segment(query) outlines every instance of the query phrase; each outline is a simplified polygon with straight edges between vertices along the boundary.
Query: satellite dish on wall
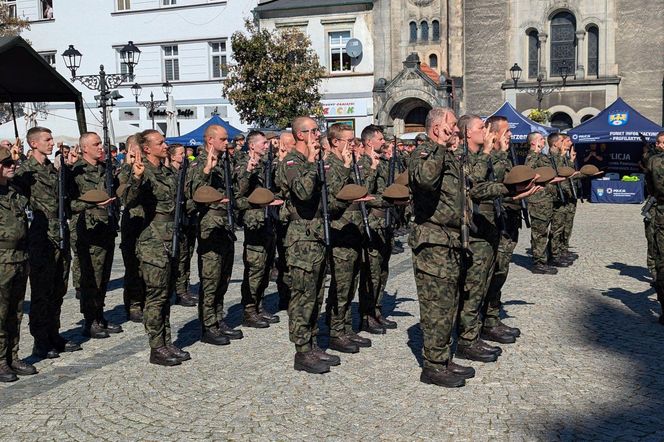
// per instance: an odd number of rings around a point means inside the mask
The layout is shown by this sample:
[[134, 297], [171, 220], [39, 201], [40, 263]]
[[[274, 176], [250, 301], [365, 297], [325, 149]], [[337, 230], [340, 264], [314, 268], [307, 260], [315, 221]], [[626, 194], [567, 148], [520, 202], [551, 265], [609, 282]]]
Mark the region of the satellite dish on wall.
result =
[[356, 38], [351, 38], [347, 43], [346, 47], [346, 51], [349, 56], [353, 58], [358, 58], [362, 53], [363, 49], [362, 44], [360, 40]]

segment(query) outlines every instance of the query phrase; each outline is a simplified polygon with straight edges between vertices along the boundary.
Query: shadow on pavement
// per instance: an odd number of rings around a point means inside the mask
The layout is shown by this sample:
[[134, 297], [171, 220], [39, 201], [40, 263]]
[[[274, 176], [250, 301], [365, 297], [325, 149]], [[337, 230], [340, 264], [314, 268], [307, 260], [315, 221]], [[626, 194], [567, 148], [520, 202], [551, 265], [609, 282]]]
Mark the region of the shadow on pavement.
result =
[[[664, 440], [664, 366], [661, 361], [664, 350], [664, 327], [658, 324], [653, 310], [658, 310], [657, 303], [647, 297], [651, 290], [633, 293], [619, 288], [612, 288], [601, 295], [622, 301], [629, 311], [598, 299], [577, 325], [573, 324], [583, 339], [582, 347], [591, 347], [591, 352], [615, 359], [617, 368], [613, 371], [596, 373], [597, 377], [614, 381], [616, 386], [610, 395], [599, 395], [584, 410], [574, 413], [561, 408], [558, 415], [534, 413], [528, 416], [533, 428], [548, 429], [548, 433], [537, 433], [536, 438], [546, 440]], [[597, 294], [582, 291], [579, 295], [593, 297]], [[587, 389], [593, 390], [593, 386], [588, 384]]]
[[635, 266], [617, 262], [613, 262], [612, 264], [605, 266], [609, 269], [618, 270], [621, 276], [628, 276], [642, 282], [651, 282], [650, 274], [647, 268], [639, 266]]
[[180, 348], [184, 348], [192, 345], [200, 340], [200, 323], [197, 317], [187, 323], [181, 328], [177, 331], [177, 337], [173, 343]]
[[420, 323], [418, 323], [407, 329], [408, 336], [408, 340], [407, 344], [409, 348], [415, 357], [417, 361], [419, 366], [422, 367], [423, 363], [423, 334], [421, 328]]
[[514, 253], [512, 256], [512, 263], [529, 271], [531, 271], [530, 270], [532, 266], [532, 259], [530, 256], [522, 255]]

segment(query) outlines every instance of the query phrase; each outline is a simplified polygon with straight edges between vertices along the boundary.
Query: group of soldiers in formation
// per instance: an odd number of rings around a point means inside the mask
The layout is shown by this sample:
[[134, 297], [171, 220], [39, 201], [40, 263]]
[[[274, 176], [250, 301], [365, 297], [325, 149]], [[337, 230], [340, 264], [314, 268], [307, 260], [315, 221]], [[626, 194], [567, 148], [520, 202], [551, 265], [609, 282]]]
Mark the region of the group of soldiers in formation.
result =
[[[114, 171], [107, 163], [101, 138], [91, 131], [80, 136], [81, 159], [57, 170], [49, 159], [55, 145], [49, 128], [30, 128], [26, 138], [33, 155], [18, 166], [16, 153], [0, 147], [0, 381], [8, 382], [38, 370], [18, 357], [20, 326], [27, 281], [31, 281], [30, 331], [34, 339], [33, 356], [56, 359], [61, 353], [80, 350], [81, 346], [60, 336], [60, 313], [71, 270], [84, 321], [82, 335], [96, 340], [123, 331], [104, 317], [104, 307], [118, 229], [124, 266], [124, 303], [129, 321], [143, 322], [149, 339], [151, 364], [177, 366], [192, 356], [173, 344], [169, 317], [173, 292], [179, 305], [198, 306], [202, 343], [225, 346], [244, 334], [225, 323], [223, 302], [232, 274], [237, 227], [244, 228], [242, 284], [243, 327], [264, 328], [280, 320], [263, 306], [263, 298], [275, 265], [280, 309], [287, 309], [290, 339], [295, 346], [294, 369], [321, 374], [340, 364], [340, 358], [318, 346], [318, 318], [324, 310], [331, 351], [353, 354], [373, 343], [353, 329], [351, 303], [358, 292], [361, 332], [378, 335], [398, 326], [382, 308], [396, 226], [409, 221], [412, 256], [424, 340], [421, 382], [457, 388], [474, 375], [474, 368], [453, 363], [453, 347], [458, 358], [484, 362], [494, 362], [503, 350], [485, 341], [513, 344], [521, 331], [500, 321], [501, 292], [522, 221], [532, 222], [533, 273], [551, 274], [577, 257], [568, 250], [579, 179], [596, 174], [597, 168], [575, 171], [572, 144], [567, 135], [549, 135], [549, 155], [541, 153], [546, 142], [540, 133], [529, 134], [526, 165], [515, 165], [506, 118], [465, 115], [458, 120], [451, 108], [432, 108], [426, 119], [426, 135], [412, 152], [386, 140], [381, 127], [370, 124], [357, 139], [351, 126], [334, 123], [323, 137], [315, 119], [296, 117], [291, 130], [280, 135], [251, 131], [246, 138], [247, 152], [230, 150], [227, 130], [215, 125], [206, 128], [202, 153], [189, 164], [183, 145], [168, 146], [159, 131], [147, 130], [128, 138], [126, 163]], [[196, 242], [200, 283], [198, 298], [189, 292], [189, 268]], [[330, 276], [326, 300], [323, 287]]]

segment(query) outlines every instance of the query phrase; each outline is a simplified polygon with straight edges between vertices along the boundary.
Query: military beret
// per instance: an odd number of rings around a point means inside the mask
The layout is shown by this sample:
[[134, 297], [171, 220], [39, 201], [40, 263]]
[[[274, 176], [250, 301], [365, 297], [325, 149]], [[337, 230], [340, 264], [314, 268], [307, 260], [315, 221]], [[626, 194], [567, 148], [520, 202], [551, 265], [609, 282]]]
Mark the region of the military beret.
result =
[[571, 167], [566, 166], [562, 166], [558, 168], [558, 175], [562, 177], [569, 177], [575, 173], [577, 171]]
[[402, 184], [400, 185], [408, 186], [409, 180], [408, 171], [405, 171], [401, 173], [396, 177], [394, 182], [397, 184]]
[[116, 196], [118, 197], [122, 197], [122, 196], [125, 192], [128, 186], [126, 183], [124, 183], [119, 185], [116, 191]]
[[357, 199], [362, 198], [368, 194], [368, 190], [363, 186], [355, 184], [347, 184], [337, 193], [336, 198], [343, 201], [352, 201]]
[[405, 186], [401, 184], [396, 183], [387, 187], [383, 192], [382, 196], [386, 199], [393, 199], [397, 200], [402, 199], [409, 199], [409, 189]]
[[234, 137], [234, 141], [243, 140], [245, 139], [245, 136], [243, 134], [239, 134]]
[[275, 195], [269, 189], [258, 187], [249, 195], [248, 200], [249, 203], [255, 205], [262, 205], [269, 204], [275, 200]]
[[542, 166], [544, 167], [539, 167], [535, 169], [535, 173], [540, 176], [536, 180], [536, 184], [545, 184], [552, 180], [556, 175], [555, 171], [552, 167], [546, 166]]
[[9, 149], [2, 147], [4, 148], [0, 148], [0, 163], [3, 162], [7, 161], [8, 159], [13, 161], [11, 153]]
[[513, 167], [510, 171], [505, 177], [503, 183], [509, 185], [517, 184], [527, 182], [532, 180], [535, 176], [535, 170], [528, 166], [522, 165], [518, 165]]
[[420, 141], [426, 141], [427, 137], [426, 134], [422, 133], [419, 133], [415, 138], [415, 140]]
[[580, 170], [581, 173], [587, 176], [592, 176], [597, 174], [601, 172], [600, 171], [596, 166], [589, 164], [582, 166]]
[[108, 193], [102, 190], [95, 189], [86, 192], [79, 197], [79, 200], [84, 202], [97, 204], [105, 201], [109, 199]]
[[269, 140], [276, 138], [279, 136], [276, 132], [268, 131], [270, 132], [266, 132], [265, 135], [266, 139]]
[[202, 186], [196, 190], [193, 196], [193, 200], [197, 203], [208, 204], [218, 202], [224, 199], [224, 195], [214, 188], [210, 186]]

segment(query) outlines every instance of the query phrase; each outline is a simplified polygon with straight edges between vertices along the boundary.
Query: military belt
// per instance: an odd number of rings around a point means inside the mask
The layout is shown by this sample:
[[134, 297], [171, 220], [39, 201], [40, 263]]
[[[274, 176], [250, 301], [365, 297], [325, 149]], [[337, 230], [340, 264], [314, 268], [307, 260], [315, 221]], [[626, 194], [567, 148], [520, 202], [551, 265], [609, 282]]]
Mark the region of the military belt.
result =
[[21, 246], [23, 242], [18, 240], [0, 240], [0, 249], [18, 249], [20, 244]]
[[207, 210], [207, 213], [215, 216], [226, 217], [228, 213], [226, 209], [213, 209], [211, 208]]
[[348, 211], [359, 211], [360, 209], [360, 205], [357, 203], [353, 203], [345, 210]]
[[153, 221], [162, 222], [173, 222], [174, 220], [174, 214], [172, 213], [156, 213], [154, 216]]
[[94, 208], [90, 208], [85, 210], [87, 213], [99, 216], [108, 216], [108, 212], [107, 209], [105, 209], [96, 207]]
[[482, 202], [479, 204], [479, 208], [481, 209], [488, 210], [490, 211], [494, 209], [494, 206], [492, 202]]
[[434, 229], [445, 230], [451, 231], [459, 234], [461, 233], [461, 229], [457, 227], [445, 226], [434, 223], [434, 222], [427, 221], [423, 223], [420, 224], [423, 226]]
[[371, 209], [371, 215], [375, 216], [376, 217], [381, 218], [386, 216], [386, 214], [385, 210], [375, 209]]
[[290, 221], [302, 220], [311, 221], [316, 219], [320, 219], [322, 218], [321, 213], [317, 212], [311, 217], [313, 218], [305, 218], [299, 215], [299, 213], [295, 212], [290, 212], [289, 217]]

